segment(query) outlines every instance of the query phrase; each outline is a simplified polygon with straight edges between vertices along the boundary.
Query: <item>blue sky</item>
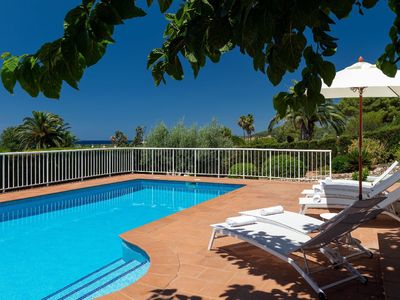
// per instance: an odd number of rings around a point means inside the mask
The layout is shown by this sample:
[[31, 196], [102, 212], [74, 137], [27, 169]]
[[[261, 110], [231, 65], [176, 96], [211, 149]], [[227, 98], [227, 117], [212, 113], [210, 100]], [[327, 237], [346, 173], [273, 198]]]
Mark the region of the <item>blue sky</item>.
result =
[[[131, 138], [137, 125], [145, 126], [148, 132], [157, 122], [164, 121], [169, 127], [182, 119], [189, 125], [194, 123], [201, 126], [216, 118], [221, 123], [232, 128], [235, 133], [241, 133], [236, 123], [240, 115], [250, 113], [254, 114], [256, 131], [264, 130], [275, 112], [272, 105], [272, 96], [281, 90], [287, 90], [293, 80], [298, 78], [298, 73], [288, 74], [278, 87], [272, 86], [264, 75], [253, 70], [251, 60], [237, 51], [224, 55], [219, 65], [208, 62], [195, 81], [186, 65], [186, 78], [182, 81], [168, 80], [167, 85], [155, 87], [150, 73], [146, 68], [146, 58], [150, 50], [161, 45], [165, 20], [155, 6], [148, 10], [142, 0], [137, 2], [150, 13], [146, 17], [129, 21], [117, 28], [115, 38], [117, 43], [109, 47], [105, 56], [98, 64], [87, 70], [80, 84], [80, 91], [74, 90], [65, 85], [60, 100], [50, 100], [43, 97], [31, 98], [17, 87], [14, 95], [10, 95], [0, 86], [0, 129], [18, 124], [34, 110], [42, 110], [60, 114], [71, 126], [74, 133], [81, 139], [108, 139], [116, 129], [122, 130]], [[81, 2], [76, 0], [43, 0], [39, 1], [23, 0], [1, 0], [0, 35], [2, 39], [0, 52], [9, 51], [14, 54], [33, 53], [43, 43], [59, 37], [62, 32], [63, 18], [66, 12]], [[364, 17], [355, 12], [347, 19], [333, 27], [333, 34], [340, 39], [338, 51], [332, 60], [338, 70], [355, 62], [361, 54], [367, 62], [375, 62], [388, 42], [388, 31], [394, 18], [385, 1], [379, 1], [375, 9], [366, 11]]]

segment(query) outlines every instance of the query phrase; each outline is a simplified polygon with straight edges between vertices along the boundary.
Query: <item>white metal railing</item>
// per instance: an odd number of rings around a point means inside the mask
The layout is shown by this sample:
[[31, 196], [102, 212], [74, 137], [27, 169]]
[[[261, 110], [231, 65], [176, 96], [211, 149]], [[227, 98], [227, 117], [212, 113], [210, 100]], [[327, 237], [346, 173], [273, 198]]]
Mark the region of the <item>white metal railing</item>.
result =
[[270, 149], [226, 148], [141, 148], [111, 148], [26, 152], [18, 152], [0, 153], [0, 191], [12, 189], [35, 186], [109, 175], [135, 172], [140, 173], [203, 176], [255, 178], [314, 181], [331, 175], [331, 150]]

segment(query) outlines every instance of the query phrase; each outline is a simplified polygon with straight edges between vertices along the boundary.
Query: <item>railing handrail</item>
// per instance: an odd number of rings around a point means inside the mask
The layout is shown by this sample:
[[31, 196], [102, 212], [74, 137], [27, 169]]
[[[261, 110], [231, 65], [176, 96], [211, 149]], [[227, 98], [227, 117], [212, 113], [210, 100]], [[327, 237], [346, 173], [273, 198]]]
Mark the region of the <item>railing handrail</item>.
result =
[[244, 178], [259, 178], [293, 180], [315, 180], [331, 176], [332, 151], [321, 149], [292, 149], [258, 148], [208, 148], [138, 147], [111, 147], [109, 148], [96, 148], [11, 152], [0, 153], [0, 191], [12, 189], [51, 184], [96, 177], [127, 173], [140, 173], [203, 176], [232, 176]]
[[333, 150], [325, 149], [292, 149], [270, 148], [253, 148], [239, 147], [223, 148], [197, 147], [199, 148], [190, 147], [184, 148], [186, 147], [105, 147], [103, 148], [86, 148], [78, 149], [49, 150], [29, 151], [7, 152], [0, 152], [0, 155], [9, 155], [32, 154], [48, 153], [63, 152], [90, 151], [99, 151], [122, 150], [133, 150], [137, 149], [150, 150], [156, 150], [160, 149], [169, 150], [237, 150], [260, 151], [271, 151], [294, 152], [312, 152], [331, 153]]

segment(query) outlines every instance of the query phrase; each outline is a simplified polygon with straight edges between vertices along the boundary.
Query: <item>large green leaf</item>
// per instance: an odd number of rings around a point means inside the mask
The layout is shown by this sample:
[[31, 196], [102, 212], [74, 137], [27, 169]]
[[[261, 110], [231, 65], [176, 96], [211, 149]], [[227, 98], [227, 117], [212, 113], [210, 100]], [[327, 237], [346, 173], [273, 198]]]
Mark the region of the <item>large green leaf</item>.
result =
[[3, 85], [9, 93], [13, 94], [15, 85], [17, 80], [16, 77], [15, 72], [14, 72], [18, 65], [19, 61], [19, 57], [13, 57], [6, 59], [3, 63], [3, 65], [1, 71], [1, 78]]
[[326, 84], [329, 86], [332, 84], [333, 79], [334, 79], [336, 74], [336, 70], [335, 66], [331, 62], [325, 61], [324, 61], [320, 67], [319, 70], [319, 72], [321, 76], [325, 83]]
[[58, 99], [60, 98], [61, 89], [62, 85], [62, 81], [58, 76], [54, 76], [54, 74], [46, 73], [44, 73], [40, 80], [40, 84], [44, 95], [49, 98]]
[[173, 1], [174, 0], [158, 0], [159, 8], [160, 6], [160, 11], [164, 13], [164, 12], [168, 10], [168, 9], [171, 5]]
[[375, 6], [378, 1], [379, 0], [363, 0], [363, 2], [362, 3], [365, 8], [371, 8]]
[[145, 11], [135, 5], [135, 1], [133, 0], [111, 0], [110, 2], [111, 4], [115, 9], [121, 17], [123, 19], [129, 19], [135, 17], [141, 17], [146, 15]]
[[390, 77], [394, 77], [395, 76], [397, 72], [397, 68], [396, 64], [387, 61], [383, 61], [380, 65], [380, 68], [384, 74], [385, 72], [385, 74]]
[[155, 48], [157, 49], [153, 49], [148, 56], [147, 63], [147, 68], [148, 68], [152, 65], [165, 54], [161, 48]]
[[39, 67], [36, 63], [32, 65], [32, 57], [25, 57], [22, 61], [18, 66], [16, 70], [16, 77], [19, 83], [24, 90], [32, 97], [37, 97], [40, 91], [40, 87], [38, 78], [40, 74]]

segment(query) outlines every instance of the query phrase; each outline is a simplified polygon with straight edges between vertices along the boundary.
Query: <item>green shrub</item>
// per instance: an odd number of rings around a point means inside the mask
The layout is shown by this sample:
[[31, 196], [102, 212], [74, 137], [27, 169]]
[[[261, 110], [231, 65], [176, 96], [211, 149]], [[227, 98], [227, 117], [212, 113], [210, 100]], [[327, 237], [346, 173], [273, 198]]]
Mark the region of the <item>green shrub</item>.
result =
[[[365, 181], [369, 175], [369, 169], [365, 167], [364, 167], [362, 171], [362, 181]], [[355, 171], [352, 175], [352, 179], [354, 180], [358, 180], [358, 171]]]
[[275, 138], [271, 137], [263, 137], [259, 138], [255, 138], [251, 140], [246, 142], [245, 147], [256, 148], [276, 148], [279, 144]]
[[233, 143], [234, 147], [246, 147], [246, 143], [244, 139], [242, 137], [236, 136], [232, 136], [231, 139]]
[[400, 159], [400, 146], [394, 150], [393, 155], [394, 159], [399, 161]]
[[271, 158], [266, 160], [265, 165], [266, 176], [277, 177], [283, 177], [300, 178], [304, 177], [304, 176], [307, 171], [303, 162], [294, 157], [286, 155], [276, 155]]
[[[356, 149], [348, 153], [348, 160], [350, 168], [350, 171], [353, 171], [358, 170], [358, 163], [359, 165], [358, 158], [358, 149]], [[371, 161], [370, 157], [368, 153], [364, 148], [362, 151], [362, 160], [363, 166], [367, 167], [368, 169], [371, 165]]]
[[[374, 165], [387, 162], [389, 155], [384, 143], [378, 140], [369, 138], [365, 138], [363, 141], [362, 146], [364, 152], [365, 150], [370, 160], [370, 164]], [[354, 139], [348, 149], [348, 152], [358, 151], [358, 140]]]
[[[389, 157], [389, 153], [386, 149], [385, 144], [378, 140], [367, 138], [363, 140], [363, 151], [366, 151], [370, 160], [372, 165], [376, 165], [380, 163], [386, 163]], [[353, 140], [350, 145], [348, 151], [350, 152], [354, 151], [358, 151], [358, 140]]]
[[251, 177], [252, 175], [256, 175], [256, 168], [254, 164], [250, 163], [239, 163], [232, 165], [229, 170], [229, 177], [231, 178], [240, 177], [244, 175], [247, 176]]
[[347, 155], [341, 155], [332, 159], [332, 171], [335, 173], [345, 173], [351, 171], [351, 168], [349, 163], [349, 159]]

